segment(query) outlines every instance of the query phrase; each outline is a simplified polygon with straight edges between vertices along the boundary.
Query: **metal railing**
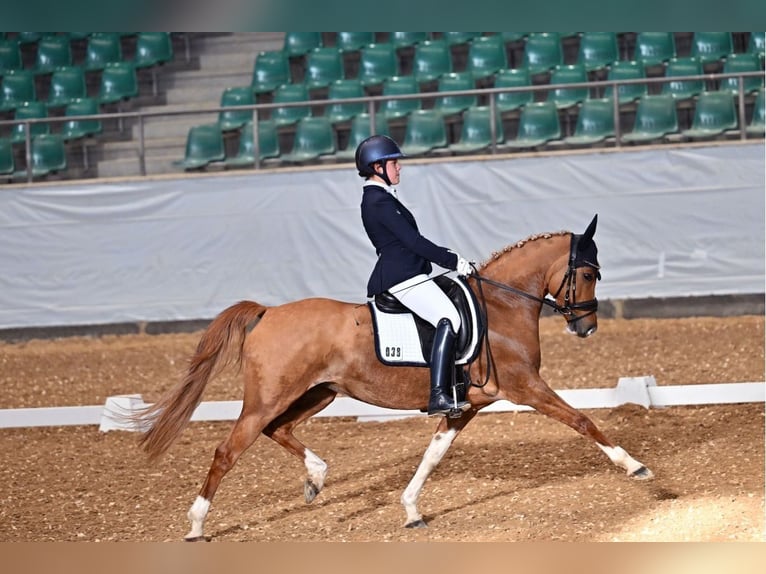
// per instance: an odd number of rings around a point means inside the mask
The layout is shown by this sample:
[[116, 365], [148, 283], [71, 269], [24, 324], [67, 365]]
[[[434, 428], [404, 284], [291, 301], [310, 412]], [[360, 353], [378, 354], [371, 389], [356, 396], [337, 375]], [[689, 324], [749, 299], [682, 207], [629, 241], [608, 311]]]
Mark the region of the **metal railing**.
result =
[[[259, 103], [249, 105], [202, 107], [193, 110], [173, 111], [146, 111], [142, 110], [78, 116], [53, 116], [0, 121], [0, 127], [24, 125], [27, 181], [32, 182], [32, 125], [42, 123], [52, 124], [75, 121], [115, 119], [122, 124], [127, 119], [136, 120], [138, 129], [137, 148], [140, 176], [146, 176], [146, 149], [145, 126], [146, 120], [155, 117], [195, 116], [252, 110], [254, 168], [260, 169], [258, 122], [260, 114], [279, 108], [302, 107], [323, 107], [329, 104], [344, 104], [365, 103], [370, 117], [370, 131], [375, 134], [376, 124], [376, 105], [385, 101], [418, 99], [423, 100], [436, 100], [445, 96], [487, 96], [491, 118], [497, 119], [497, 95], [503, 93], [520, 93], [585, 88], [592, 90], [610, 87], [612, 92], [615, 138], [615, 147], [622, 147], [621, 105], [619, 99], [619, 87], [623, 85], [644, 84], [648, 86], [673, 82], [691, 82], [700, 81], [714, 83], [736, 77], [738, 81], [737, 103], [740, 140], [746, 139], [745, 110], [745, 79], [755, 77], [766, 78], [766, 72], [711, 73], [691, 76], [653, 77], [613, 80], [598, 80], [576, 83], [534, 84], [515, 87], [497, 87], [450, 91], [415, 92], [410, 94], [369, 96], [339, 99], [311, 99], [306, 101]], [[496, 121], [490, 121], [491, 154], [498, 153], [497, 143]]]

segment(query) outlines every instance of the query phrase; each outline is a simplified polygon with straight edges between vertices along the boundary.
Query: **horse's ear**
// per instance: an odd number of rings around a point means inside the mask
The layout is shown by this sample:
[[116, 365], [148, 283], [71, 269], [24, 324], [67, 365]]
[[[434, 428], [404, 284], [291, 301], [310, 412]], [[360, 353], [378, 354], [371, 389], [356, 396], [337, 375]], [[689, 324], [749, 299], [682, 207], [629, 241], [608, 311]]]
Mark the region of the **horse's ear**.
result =
[[596, 230], [598, 214], [595, 214], [592, 220], [583, 234], [580, 240], [592, 240]]

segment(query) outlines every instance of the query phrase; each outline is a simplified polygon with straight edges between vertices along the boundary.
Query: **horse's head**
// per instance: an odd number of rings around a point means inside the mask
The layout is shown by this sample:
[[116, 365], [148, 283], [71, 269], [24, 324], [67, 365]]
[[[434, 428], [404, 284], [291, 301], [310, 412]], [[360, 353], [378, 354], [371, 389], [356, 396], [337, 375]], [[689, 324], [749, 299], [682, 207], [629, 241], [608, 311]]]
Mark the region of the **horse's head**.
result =
[[569, 257], [561, 257], [561, 263], [550, 276], [547, 289], [553, 296], [557, 305], [557, 310], [566, 318], [568, 331], [581, 337], [591, 336], [597, 329], [597, 318], [596, 313], [598, 305], [595, 293], [597, 280], [601, 278], [597, 256], [597, 247], [593, 238], [597, 223], [597, 214], [582, 235], [571, 234]]

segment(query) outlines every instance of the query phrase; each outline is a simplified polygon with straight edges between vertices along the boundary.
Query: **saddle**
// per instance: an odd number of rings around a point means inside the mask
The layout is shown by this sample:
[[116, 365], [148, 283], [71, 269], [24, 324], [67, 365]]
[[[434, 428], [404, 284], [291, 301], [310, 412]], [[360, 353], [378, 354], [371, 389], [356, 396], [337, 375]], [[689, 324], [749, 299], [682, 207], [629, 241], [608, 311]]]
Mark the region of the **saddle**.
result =
[[[435, 330], [431, 324], [412, 312], [387, 291], [375, 296], [373, 300], [368, 302], [371, 314], [374, 333], [376, 355], [382, 363], [391, 366], [417, 366], [428, 367]], [[460, 315], [461, 327], [457, 334], [456, 349], [456, 365], [470, 364], [478, 354], [485, 329], [486, 322], [473, 291], [465, 279], [461, 277], [453, 278], [442, 275], [433, 278], [434, 283], [450, 298]]]

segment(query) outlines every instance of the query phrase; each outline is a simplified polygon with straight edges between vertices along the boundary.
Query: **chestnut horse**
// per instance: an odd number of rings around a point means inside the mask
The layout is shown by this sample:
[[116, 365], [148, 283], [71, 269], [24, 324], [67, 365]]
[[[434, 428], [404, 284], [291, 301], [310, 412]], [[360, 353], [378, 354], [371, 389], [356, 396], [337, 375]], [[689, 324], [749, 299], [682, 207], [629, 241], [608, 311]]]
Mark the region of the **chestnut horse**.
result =
[[[182, 382], [136, 417], [145, 430], [139, 441], [152, 460], [166, 451], [186, 427], [209, 380], [228, 364], [239, 363], [245, 380], [242, 411], [226, 439], [215, 450], [214, 459], [202, 487], [187, 515], [192, 527], [185, 540], [204, 540], [203, 523], [221, 480], [247, 448], [263, 433], [304, 462], [308, 474], [304, 484], [305, 501], [310, 503], [324, 487], [328, 465], [293, 435], [295, 427], [330, 404], [339, 394], [385, 408], [425, 410], [429, 395], [428, 368], [384, 366], [375, 355], [371, 315], [364, 306], [322, 298], [311, 298], [270, 307], [244, 300], [222, 311], [206, 328]], [[466, 395], [472, 407], [459, 418], [442, 417], [415, 473], [400, 498], [406, 513], [405, 527], [426, 527], [417, 503], [422, 486], [462, 429], [486, 406], [500, 399], [526, 405], [567, 425], [595, 442], [611, 461], [636, 479], [652, 479], [651, 471], [610, 440], [587, 417], [561, 399], [540, 376], [539, 318], [542, 306], [548, 303], [567, 318], [567, 330], [585, 338], [597, 329], [595, 288], [599, 274], [594, 237], [596, 217], [583, 235], [563, 232], [534, 235], [491, 256], [468, 281], [480, 291], [488, 332], [483, 351], [470, 368], [472, 382]]]

